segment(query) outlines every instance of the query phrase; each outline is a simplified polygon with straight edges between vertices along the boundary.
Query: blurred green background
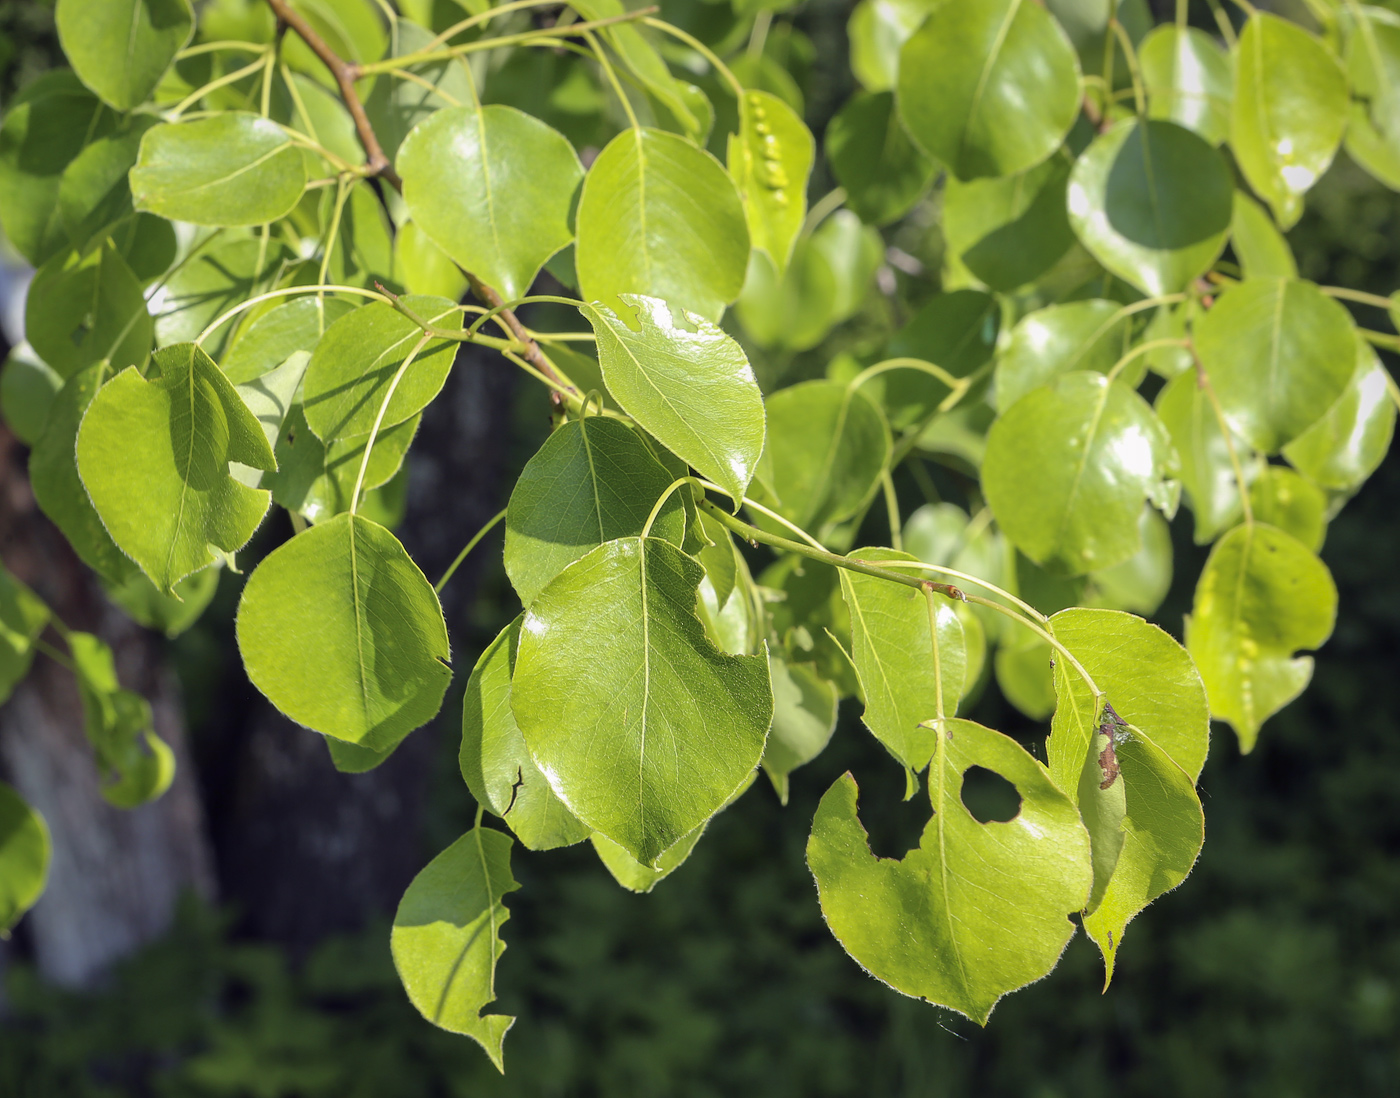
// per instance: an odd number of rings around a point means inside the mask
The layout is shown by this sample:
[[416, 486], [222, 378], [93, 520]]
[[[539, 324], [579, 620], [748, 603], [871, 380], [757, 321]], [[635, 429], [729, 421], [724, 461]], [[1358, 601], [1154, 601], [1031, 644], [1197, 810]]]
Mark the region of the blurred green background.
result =
[[[668, 1096], [976, 1095], [1095, 1098], [1101, 1095], [1290, 1096], [1400, 1095], [1400, 557], [1400, 454], [1395, 453], [1331, 527], [1323, 554], [1341, 589], [1340, 619], [1306, 695], [1269, 723], [1254, 755], [1242, 759], [1227, 728], [1218, 728], [1202, 781], [1207, 843], [1194, 875], [1132, 923], [1113, 985], [1101, 994], [1102, 962], [1081, 936], [1049, 979], [1004, 1001], [983, 1031], [955, 1015], [898, 996], [862, 973], [825, 930], [802, 853], [817, 798], [843, 770], [855, 771], [877, 853], [897, 854], [913, 844], [924, 819], [917, 801], [901, 804], [903, 776], [847, 709], [829, 751], [794, 776], [791, 804], [782, 809], [764, 782], [713, 823], [692, 859], [647, 897], [621, 891], [587, 846], [537, 855], [518, 850], [496, 1009], [520, 1017], [506, 1042], [508, 1076], [502, 1081], [473, 1042], [434, 1030], [408, 1005], [389, 961], [387, 922], [322, 942], [303, 960], [233, 932], [238, 913], [185, 904], [174, 933], [124, 962], [101, 993], [70, 994], [43, 985], [20, 955], [7, 965], [0, 1031], [0, 1094], [9, 1098], [246, 1095], [262, 1098], [382, 1096]], [[1291, 235], [1304, 277], [1386, 294], [1400, 285], [1400, 200], [1341, 161], [1317, 188], [1307, 217]], [[186, 688], [197, 755], [209, 682], [237, 660], [230, 621], [237, 585], [227, 583], [205, 621], [170, 647]], [[456, 710], [449, 695], [437, 740], [440, 759], [421, 851], [423, 862], [471, 825], [475, 806], [456, 774]], [[44, 3], [0, 0], [0, 64], [8, 92], [54, 60]], [[465, 668], [516, 609], [496, 553], [458, 642], [457, 665]], [[1178, 581], [1157, 619], [1177, 636], [1202, 559], [1184, 514], [1175, 523]], [[512, 447], [517, 468], [538, 442], [546, 419], [538, 393], [520, 393]], [[1045, 733], [1010, 711], [991, 688], [974, 716], [1031, 742]], [[845, 25], [837, 5], [811, 36]]]

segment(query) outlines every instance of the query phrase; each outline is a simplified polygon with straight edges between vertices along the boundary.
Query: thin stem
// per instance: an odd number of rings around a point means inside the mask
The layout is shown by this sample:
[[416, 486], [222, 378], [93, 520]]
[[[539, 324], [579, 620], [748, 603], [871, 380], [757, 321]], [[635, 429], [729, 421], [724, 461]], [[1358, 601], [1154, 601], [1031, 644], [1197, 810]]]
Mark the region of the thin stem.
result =
[[577, 409], [581, 403], [582, 399], [577, 390], [571, 386], [567, 386], [551, 378], [535, 368], [530, 362], [508, 350], [502, 349], [501, 352], [503, 356], [550, 389], [569, 409]]
[[1113, 365], [1107, 375], [1110, 382], [1114, 381], [1126, 366], [1137, 358], [1156, 350], [1168, 347], [1180, 347], [1189, 345], [1189, 340], [1182, 338], [1164, 338], [1145, 342], [1130, 350]]
[[1136, 52], [1130, 37], [1118, 18], [1110, 15], [1109, 24], [1123, 49], [1125, 60], [1128, 66], [1133, 92], [1136, 110], [1139, 116], [1145, 116], [1147, 111], [1146, 97], [1140, 68]]
[[1175, 21], [1176, 25], [1179, 30], [1185, 30], [1188, 23], [1188, 18], [1189, 0], [1176, 0], [1175, 13]]
[[404, 81], [413, 83], [436, 95], [450, 106], [455, 107], [461, 107], [465, 105], [459, 100], [428, 80], [417, 74], [401, 68], [387, 69], [387, 74]]
[[333, 212], [323, 247], [323, 253], [318, 275], [318, 283], [325, 284], [330, 263], [338, 237], [344, 208], [350, 189], [348, 179], [342, 175], [338, 180]]
[[647, 18], [644, 22], [648, 26], [673, 36], [701, 54], [726, 83], [737, 100], [742, 101], [746, 89], [724, 62], [708, 47], [704, 43], [680, 28], [662, 20]]
[[1207, 0], [1212, 12], [1213, 17], [1229, 49], [1233, 50], [1237, 44], [1237, 36], [1232, 23], [1221, 7], [1219, 0]]
[[747, 46], [746, 52], [748, 57], [755, 60], [762, 57], [771, 25], [773, 12], [765, 8], [757, 14]]
[[886, 561], [880, 563], [884, 567], [894, 569], [924, 570], [957, 579], [964, 583], [973, 583], [996, 595], [1009, 601], [1030, 617], [1042, 623], [1048, 622], [1048, 618], [1033, 607], [1013, 594], [984, 579], [947, 567], [929, 564], [921, 561]]
[[897, 551], [903, 552], [902, 535], [902, 520], [900, 514], [898, 500], [890, 472], [886, 469], [881, 475], [881, 481], [890, 532], [890, 546]]
[[1247, 481], [1234, 443], [1232, 431], [1227, 421], [1208, 375], [1193, 345], [1191, 346], [1198, 386], [1205, 391], [1210, 402], [1220, 430], [1224, 439], [1241, 500], [1244, 521], [1251, 526], [1254, 520]]
[[470, 553], [492, 529], [504, 519], [507, 513], [507, 509], [503, 508], [486, 523], [467, 543], [447, 569], [434, 588], [435, 592], [440, 594], [455, 572]]
[[286, 288], [270, 291], [251, 298], [230, 309], [213, 321], [195, 340], [196, 345], [201, 345], [205, 339], [222, 325], [247, 310], [265, 301], [300, 294], [310, 294], [339, 293], [370, 298], [389, 304], [393, 304], [386, 295], [358, 287], [335, 285], [312, 285]]
[[273, 80], [278, 58], [276, 44], [266, 52], [261, 92], [260, 109], [261, 116], [265, 118], [270, 117], [270, 102]]
[[898, 357], [879, 362], [861, 371], [848, 385], [848, 392], [853, 392], [876, 376], [897, 369], [911, 369], [925, 373], [935, 378], [952, 389], [966, 388], [968, 379], [956, 377], [941, 367], [927, 361], [910, 357]]
[[630, 101], [622, 88], [615, 72], [602, 46], [591, 32], [584, 32], [585, 40], [594, 53], [609, 83], [620, 102], [634, 132], [641, 130], [639, 123]]
[[942, 732], [945, 719], [945, 705], [943, 696], [942, 672], [937, 621], [937, 606], [934, 600], [934, 590], [931, 585], [923, 588], [928, 615], [933, 662], [936, 730]]
[[1335, 298], [1372, 306], [1389, 311], [1394, 304], [1390, 298], [1342, 287], [1332, 286], [1318, 286], [1323, 293]]
[[1231, 0], [1231, 2], [1249, 17], [1253, 17], [1254, 15], [1258, 14], [1258, 10], [1250, 0]]
[[648, 537], [655, 522], [659, 516], [664, 505], [672, 494], [687, 484], [701, 485], [702, 483], [699, 479], [693, 476], [687, 475], [674, 480], [661, 495], [654, 505], [642, 529], [640, 537], [644, 538]]
[[34, 648], [71, 672], [76, 672], [75, 664], [70, 657], [59, 649], [40, 638], [35, 638], [32, 642]]
[[591, 332], [540, 332], [528, 328], [529, 335], [538, 341], [549, 343], [588, 342], [596, 342], [596, 335]]
[[1103, 697], [1103, 691], [1099, 689], [1093, 679], [1077, 658], [1053, 635], [1053, 631], [1027, 620], [992, 600], [973, 595], [966, 595], [966, 601], [990, 608], [1008, 617], [1034, 632], [1049, 644], [1074, 667], [1097, 700]]
[[560, 0], [513, 0], [513, 2], [500, 5], [465, 19], [449, 27], [430, 41], [424, 49], [429, 50], [437, 49], [461, 32], [505, 14], [532, 7], [552, 6]]
[[804, 237], [809, 236], [825, 218], [846, 203], [848, 195], [844, 188], [837, 187], [811, 206], [803, 224], [800, 235]]
[[[755, 501], [747, 496], [743, 502], [745, 506], [761, 514], [791, 531], [808, 544], [823, 552], [829, 552], [824, 545], [800, 527], [771, 509]], [[706, 490], [715, 491], [732, 499], [732, 495], [725, 489], [720, 486], [702, 479], [697, 482]]]
[[222, 40], [212, 42], [197, 44], [181, 50], [176, 54], [176, 61], [183, 60], [206, 53], [223, 50], [238, 51], [253, 54], [262, 54], [268, 47], [264, 44], [252, 43], [244, 41]]
[[1374, 331], [1369, 329], [1357, 328], [1358, 333], [1368, 342], [1375, 346], [1391, 351], [1400, 352], [1400, 336]]
[[173, 108], [168, 117], [171, 122], [177, 121], [187, 108], [193, 105], [210, 93], [220, 88], [236, 82], [263, 69], [266, 63], [264, 57], [260, 56], [257, 60], [242, 68], [211, 81], [193, 92]]
[[483, 323], [494, 318], [500, 313], [508, 309], [512, 310], [524, 304], [537, 303], [551, 303], [562, 304], [576, 308], [583, 303], [579, 300], [567, 298], [555, 295], [528, 295], [508, 303], [503, 302], [498, 305], [484, 311], [473, 323], [468, 330], [469, 334], [475, 334]]
[[432, 337], [425, 333], [397, 369], [389, 385], [368, 436], [350, 503], [350, 513], [353, 517], [357, 510], [362, 487], [366, 476], [368, 464], [383, 420], [398, 384], [410, 366]]

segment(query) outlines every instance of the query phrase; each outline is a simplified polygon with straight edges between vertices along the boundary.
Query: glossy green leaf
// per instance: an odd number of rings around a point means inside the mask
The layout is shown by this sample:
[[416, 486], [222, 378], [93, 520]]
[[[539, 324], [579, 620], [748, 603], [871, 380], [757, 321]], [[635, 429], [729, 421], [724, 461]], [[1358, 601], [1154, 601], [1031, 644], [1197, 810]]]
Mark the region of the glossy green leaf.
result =
[[1263, 722], [1299, 695], [1311, 678], [1313, 659], [1293, 654], [1299, 649], [1316, 649], [1330, 636], [1335, 619], [1338, 595], [1326, 566], [1294, 537], [1280, 530], [1257, 523], [1235, 527], [1216, 543], [1198, 582], [1192, 616], [1187, 619], [1186, 645], [1199, 668], [1209, 695], [1212, 716], [1229, 722], [1236, 731], [1243, 754], [1252, 750]]
[[1004, 533], [1034, 562], [1075, 574], [1108, 568], [1133, 556], [1140, 547], [1139, 516], [1145, 498], [1165, 507], [1170, 497], [1168, 479], [1176, 472], [1176, 457], [1165, 428], [1142, 398], [1119, 382], [1110, 382], [1102, 375], [1083, 371], [1066, 374], [1033, 391], [999, 417], [990, 430], [982, 473], [982, 487]]
[[447, 631], [435, 592], [392, 533], [363, 517], [344, 514], [307, 530], [272, 552], [250, 576], [240, 601], [237, 624], [238, 644], [250, 679], [286, 716], [320, 733], [376, 750], [386, 749], [437, 714], [451, 677]]
[[705, 831], [707, 825], [703, 825], [677, 842], [658, 859], [655, 868], [645, 866], [635, 860], [625, 848], [595, 831], [590, 837], [592, 844], [601, 861], [619, 884], [633, 892], [648, 893], [663, 879], [679, 868], [692, 852]]
[[1231, 144], [1239, 167], [1255, 192], [1269, 204], [1277, 221], [1285, 229], [1293, 227], [1303, 210], [1302, 197], [1330, 166], [1346, 127], [1349, 101], [1346, 77], [1337, 59], [1320, 40], [1296, 24], [1268, 13], [1255, 13], [1244, 26], [1236, 51], [1235, 90], [1231, 120]]
[[172, 639], [184, 632], [200, 618], [216, 594], [221, 572], [217, 567], [203, 570], [187, 577], [176, 584], [172, 594], [164, 594], [142, 573], [133, 569], [120, 585], [104, 585], [109, 598], [134, 620], [145, 627], [159, 631]]
[[1143, 509], [1139, 521], [1141, 544], [1139, 551], [1127, 560], [1115, 566], [1091, 574], [1092, 593], [1088, 601], [1088, 605], [1149, 616], [1155, 613], [1167, 596], [1173, 577], [1173, 553], [1171, 533], [1168, 523], [1155, 508], [1148, 506]]
[[[50, 621], [50, 611], [44, 602], [0, 563], [0, 705], [9, 697], [15, 687], [27, 674], [33, 659], [35, 642]], [[9, 926], [0, 916], [0, 926]]]
[[[569, 422], [557, 429], [526, 465], [511, 494], [506, 519], [504, 557], [506, 571], [523, 604], [528, 607], [557, 574], [604, 542], [641, 535], [654, 506], [674, 480], [636, 431], [619, 421], [592, 415], [585, 420]], [[685, 533], [685, 514], [680, 494], [671, 494], [651, 529], [651, 534], [679, 546]]]
[[46, 884], [51, 854], [51, 841], [47, 826], [42, 816], [25, 802], [9, 784], [0, 782], [0, 933], [7, 935], [9, 931], [42, 894]]
[[265, 313], [243, 331], [222, 358], [220, 365], [227, 378], [236, 386], [252, 381], [281, 366], [297, 352], [312, 353], [328, 327], [354, 309], [354, 305], [343, 298], [306, 295], [279, 305]]
[[415, 223], [453, 260], [499, 291], [507, 302], [525, 295], [544, 262], [573, 239], [569, 213], [584, 172], [568, 140], [543, 122], [508, 106], [441, 109], [416, 127], [400, 148], [397, 164], [404, 181], [404, 199]]
[[171, 748], [154, 732], [150, 705], [139, 695], [119, 687], [112, 649], [92, 634], [73, 631], [66, 636], [83, 708], [86, 734], [96, 753], [103, 797], [117, 808], [133, 808], [162, 796], [174, 778], [175, 758]]
[[949, 248], [975, 276], [993, 290], [1005, 292], [1016, 289], [1044, 275], [1073, 245], [1075, 238], [1067, 216], [1066, 197], [1070, 166], [1063, 157], [1055, 156], [1035, 167], [1010, 176], [961, 181], [951, 176], [945, 181], [943, 229]]
[[892, 92], [857, 93], [828, 124], [824, 140], [827, 159], [834, 175], [847, 193], [847, 205], [868, 224], [885, 225], [905, 215], [928, 189], [937, 170], [937, 162], [915, 145], [906, 133], [896, 111]]
[[523, 844], [531, 850], [544, 850], [581, 843], [590, 833], [557, 798], [532, 759], [511, 709], [511, 681], [519, 645], [521, 614], [504, 629], [480, 656], [469, 678], [464, 694], [459, 765], [463, 778], [478, 803], [504, 819]]
[[503, 898], [519, 887], [510, 871], [511, 839], [503, 833], [478, 825], [434, 858], [412, 881], [397, 909], [390, 938], [394, 964], [410, 1000], [426, 1019], [445, 1030], [470, 1036], [483, 1047], [497, 1069], [504, 1072], [503, 1041], [515, 1018], [505, 1015], [484, 1015], [480, 1012], [495, 999], [495, 967], [505, 949], [500, 930], [509, 917]]
[[82, 81], [113, 108], [125, 112], [147, 101], [178, 52], [192, 36], [194, 22], [189, 0], [59, 0], [55, 14], [56, 27], [65, 54]]
[[1054, 19], [1039, 5], [1018, 0], [987, 0], [977, 4], [940, 3], [901, 50], [897, 97], [900, 113], [913, 139], [961, 179], [1008, 175], [1026, 170], [1050, 156], [1061, 143], [1079, 113], [1079, 66], [1071, 43]]
[[1178, 292], [1208, 270], [1224, 248], [1233, 212], [1233, 181], [1224, 157], [1201, 137], [1170, 121], [1130, 121], [1119, 123], [1097, 139], [1079, 159], [1070, 175], [1067, 198], [1070, 221], [1080, 241], [1106, 269], [1151, 296]]
[[[1046, 975], [1054, 966], [1075, 929], [1067, 916], [1083, 907], [1091, 879], [1088, 837], [1072, 804], [1052, 783], [1046, 770], [1010, 738], [968, 721], [953, 719], [942, 737], [929, 784], [934, 813], [917, 847], [899, 861], [873, 856], [857, 815], [857, 787], [849, 773], [836, 781], [819, 805], [806, 851], [827, 924], [851, 956], [869, 973], [903, 993], [955, 1010], [983, 1025], [1000, 996]], [[1021, 799], [1019, 813], [1009, 822], [978, 823], [960, 801], [961, 774], [975, 765], [990, 769], [1015, 785]]]
[[774, 699], [774, 717], [761, 763], [784, 806], [788, 801], [790, 773], [814, 759], [827, 747], [836, 726], [839, 696], [836, 686], [821, 677], [812, 663], [789, 663], [776, 654], [769, 654], [770, 670]]
[[[1180, 458], [1180, 480], [1194, 516], [1196, 544], [1210, 544], [1224, 530], [1238, 522], [1242, 514], [1239, 486], [1230, 458], [1229, 445], [1206, 390], [1200, 386], [1193, 370], [1172, 379], [1157, 397], [1156, 409]], [[1243, 461], [1247, 446], [1242, 438], [1231, 437], [1237, 454]]]
[[873, 92], [891, 91], [896, 85], [901, 49], [936, 4], [938, 0], [859, 0], [848, 21], [851, 71], [866, 89]]
[[1213, 145], [1220, 145], [1229, 135], [1234, 76], [1230, 56], [1214, 38], [1197, 28], [1164, 25], [1156, 28], [1142, 41], [1138, 53], [1144, 83], [1149, 99], [1149, 118], [1171, 121], [1196, 133]]
[[747, 359], [738, 343], [714, 324], [693, 313], [681, 312], [661, 300], [626, 293], [619, 297], [622, 315], [603, 303], [579, 307], [595, 332], [603, 380], [623, 410], [667, 449], [731, 494], [736, 502], [743, 498], [764, 447], [765, 421], [762, 397]]
[[700, 512], [695, 516], [704, 538], [708, 542], [693, 554], [705, 570], [706, 576], [705, 582], [709, 583], [717, 607], [723, 607], [728, 601], [736, 586], [741, 566], [741, 560], [728, 530], [717, 520], [707, 513]]
[[1346, 152], [1372, 175], [1393, 189], [1400, 188], [1400, 130], [1396, 124], [1396, 110], [1400, 102], [1400, 14], [1378, 6], [1349, 5], [1346, 11], [1353, 26], [1346, 37], [1345, 62], [1353, 99], [1345, 139]]
[[[323, 441], [370, 433], [397, 374], [403, 370], [380, 422], [381, 430], [399, 424], [421, 411], [440, 392], [457, 353], [457, 342], [443, 339], [430, 339], [405, 369], [403, 365], [425, 335], [419, 325], [386, 303], [372, 302], [349, 313], [329, 327], [316, 346], [304, 380], [305, 415], [309, 425]], [[462, 327], [462, 313], [444, 299], [408, 296], [400, 303], [433, 327], [456, 330]]]
[[[290, 5], [305, 18], [312, 29], [338, 56], [352, 63], [374, 61], [384, 56], [388, 44], [380, 8], [370, 0], [290, 0]], [[309, 74], [329, 88], [335, 88], [335, 80], [324, 65], [297, 35], [291, 34], [281, 44], [281, 53], [293, 70]], [[206, 13], [201, 24], [207, 27], [210, 15]], [[368, 91], [370, 81], [365, 81], [364, 90]]]
[[0, 367], [0, 414], [5, 424], [19, 441], [32, 448], [43, 434], [51, 409], [65, 380], [37, 356], [29, 345], [22, 344], [12, 350]]
[[767, 399], [768, 442], [758, 466], [758, 479], [783, 515], [803, 528], [815, 530], [856, 514], [876, 490], [892, 448], [889, 429], [875, 404], [862, 392], [830, 381], [814, 380], [777, 391]]
[[799, 115], [778, 97], [766, 92], [749, 90], [742, 99], [739, 134], [730, 136], [727, 165], [743, 202], [752, 247], [766, 251], [780, 274], [785, 270], [805, 217], [807, 184], [815, 154], [815, 141]]
[[153, 326], [140, 285], [128, 266], [109, 242], [82, 259], [73, 251], [57, 255], [38, 272], [30, 286], [25, 308], [25, 334], [38, 355], [65, 380], [93, 363], [104, 362], [117, 369], [127, 366], [144, 366], [151, 347]]
[[[842, 591], [850, 613], [852, 635], [851, 656], [860, 679], [865, 702], [863, 722], [905, 768], [922, 772], [937, 748], [939, 715], [954, 715], [963, 690], [966, 670], [966, 652], [962, 624], [945, 595], [926, 596], [921, 590], [842, 569]], [[914, 560], [913, 555], [882, 548], [865, 548], [851, 554], [864, 561]], [[903, 573], [917, 578], [917, 570]]]
[[135, 207], [170, 219], [214, 226], [258, 225], [277, 220], [291, 211], [304, 192], [307, 180], [303, 153], [274, 122], [251, 113], [229, 112], [177, 124], [161, 124], [148, 131], [142, 140], [139, 160], [129, 177]]
[[1274, 453], [1316, 423], [1341, 395], [1353, 376], [1356, 362], [1354, 326], [1346, 310], [1308, 281], [1261, 279], [1230, 287], [1195, 325], [1195, 346], [1225, 415], [1235, 431], [1261, 452]]
[[602, 150], [585, 179], [577, 214], [576, 268], [583, 297], [591, 302], [623, 292], [665, 299], [716, 322], [743, 287], [750, 246], [744, 207], [732, 180], [715, 159], [679, 136], [649, 129], [623, 131]]
[[1321, 418], [1284, 448], [1283, 455], [1298, 471], [1323, 488], [1347, 492], [1354, 491], [1377, 469], [1389, 450], [1395, 427], [1396, 409], [1387, 390], [1388, 379], [1375, 351], [1358, 334], [1356, 338], [1357, 362], [1354, 374], [1343, 393]]
[[442, 297], [452, 300], [462, 300], [470, 288], [468, 281], [453, 261], [411, 220], [400, 226], [394, 240], [394, 264], [395, 278], [403, 284], [409, 293]]
[[766, 656], [724, 656], [706, 639], [695, 615], [695, 590], [703, 575], [699, 565], [659, 538], [626, 538], [607, 543], [566, 569], [534, 600], [524, 619], [512, 688], [512, 707], [531, 754], [558, 797], [583, 822], [625, 848], [638, 861], [650, 866], [669, 848], [720, 809], [758, 766], [773, 708]]
[[242, 547], [260, 524], [270, 501], [269, 493], [241, 485], [229, 475], [228, 463], [234, 461], [265, 470], [276, 468], [272, 450], [260, 426], [212, 361], [197, 346], [186, 344], [162, 349], [152, 360], [160, 375], [149, 381], [133, 369], [124, 370], [97, 393], [82, 420], [76, 446], [78, 470], [93, 504], [116, 545], [136, 562], [161, 591], [169, 593], [178, 581]]
[[[222, 242], [211, 240], [185, 260], [151, 299], [150, 310], [155, 318], [156, 343], [160, 346], [193, 341], [199, 337], [211, 323], [234, 307], [268, 289], [284, 270], [291, 256], [281, 245], [271, 243], [265, 247], [255, 238]], [[202, 341], [202, 346], [217, 361], [223, 359], [223, 351], [235, 332], [234, 323], [225, 323]]]
[[[998, 356], [995, 377], [997, 406], [1005, 411], [1033, 389], [1059, 375], [1077, 370], [1092, 370], [1106, 375], [1134, 343], [1134, 316], [1125, 314], [1116, 302], [1100, 299], [1090, 299], [1052, 306], [1029, 313], [1017, 324]], [[1141, 356], [1122, 371], [1123, 382], [1134, 389], [1140, 383], [1147, 367]]]
[[1231, 228], [1231, 243], [1246, 280], [1266, 278], [1280, 278], [1297, 279], [1298, 271], [1291, 249], [1286, 239], [1274, 224], [1272, 218], [1261, 205], [1241, 191], [1236, 191]]
[[1253, 515], [1257, 521], [1285, 531], [1314, 553], [1320, 551], [1326, 534], [1328, 503], [1327, 495], [1320, 487], [1285, 466], [1265, 465], [1250, 484], [1249, 491]]

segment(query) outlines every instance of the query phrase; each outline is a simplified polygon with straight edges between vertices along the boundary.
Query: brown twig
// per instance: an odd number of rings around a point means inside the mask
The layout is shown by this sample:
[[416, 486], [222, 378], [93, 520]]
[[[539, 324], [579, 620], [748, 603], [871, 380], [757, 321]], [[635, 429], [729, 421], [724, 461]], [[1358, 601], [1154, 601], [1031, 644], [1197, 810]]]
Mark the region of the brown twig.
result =
[[[368, 174], [381, 177], [402, 194], [402, 180], [385, 154], [368, 118], [354, 84], [359, 74], [359, 66], [341, 59], [301, 16], [290, 7], [286, 0], [266, 0], [280, 22], [298, 35], [330, 71], [337, 83], [342, 98], [353, 119], [359, 140], [366, 153]], [[523, 346], [522, 357], [543, 375], [570, 391], [576, 391], [561, 379], [553, 365], [512, 310], [504, 307], [504, 301], [498, 291], [470, 272], [464, 272], [475, 296], [490, 309], [499, 309], [498, 317]], [[551, 397], [556, 404], [561, 402], [560, 392], [552, 390]]]

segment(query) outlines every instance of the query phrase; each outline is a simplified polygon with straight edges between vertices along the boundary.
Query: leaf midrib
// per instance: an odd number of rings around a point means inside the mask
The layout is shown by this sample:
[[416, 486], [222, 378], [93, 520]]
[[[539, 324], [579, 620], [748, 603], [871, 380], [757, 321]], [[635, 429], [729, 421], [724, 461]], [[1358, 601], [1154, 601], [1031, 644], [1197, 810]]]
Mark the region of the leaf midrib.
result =
[[1024, 0], [1011, 0], [1007, 13], [998, 29], [968, 109], [967, 123], [963, 128], [959, 143], [958, 158], [960, 164], [966, 156], [969, 134], [981, 106], [981, 102], [993, 68], [998, 60], [1010, 32], [1011, 26]]

